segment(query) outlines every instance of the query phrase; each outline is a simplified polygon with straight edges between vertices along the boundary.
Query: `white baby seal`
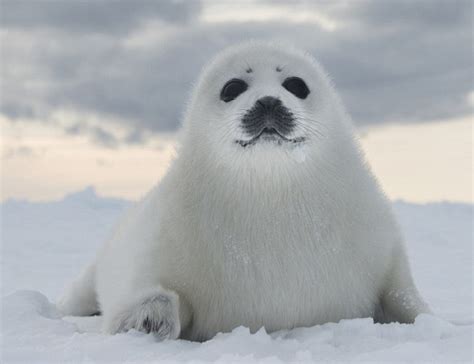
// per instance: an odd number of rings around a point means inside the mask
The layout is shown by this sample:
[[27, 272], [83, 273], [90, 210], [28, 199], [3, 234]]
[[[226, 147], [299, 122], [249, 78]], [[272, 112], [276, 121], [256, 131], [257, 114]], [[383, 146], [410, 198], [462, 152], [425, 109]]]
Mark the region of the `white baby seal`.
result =
[[125, 218], [94, 261], [72, 285], [60, 301], [59, 307], [65, 314], [80, 315], [103, 314], [105, 332], [115, 333], [132, 329], [153, 333], [158, 339], [179, 338], [202, 341], [242, 325], [254, 332], [263, 326], [268, 332], [361, 317], [372, 317], [379, 322], [413, 322], [417, 315], [428, 311], [413, 282], [402, 239], [388, 202], [366, 164], [354, 136], [351, 122], [322, 67], [310, 55], [286, 46], [256, 42], [251, 42], [230, 48], [216, 57], [203, 72], [191, 99], [182, 130], [182, 143], [166, 177]]

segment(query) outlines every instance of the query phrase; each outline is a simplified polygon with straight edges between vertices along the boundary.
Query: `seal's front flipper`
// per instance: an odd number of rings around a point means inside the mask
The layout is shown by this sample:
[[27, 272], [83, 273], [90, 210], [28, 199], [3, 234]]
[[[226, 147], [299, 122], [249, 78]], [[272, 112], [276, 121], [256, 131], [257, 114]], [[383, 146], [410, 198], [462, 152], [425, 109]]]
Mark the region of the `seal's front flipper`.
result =
[[400, 254], [395, 260], [393, 271], [389, 274], [388, 279], [381, 297], [380, 304], [375, 315], [375, 321], [383, 323], [393, 322], [408, 323], [413, 323], [418, 315], [424, 313], [431, 313], [430, 309], [421, 297], [413, 281], [410, 271], [407, 258], [404, 254]]
[[95, 286], [95, 264], [92, 264], [87, 267], [75, 281], [68, 287], [63, 295], [57, 303], [58, 308], [64, 315], [79, 316], [91, 316], [99, 313], [99, 305], [97, 301]]
[[161, 341], [167, 339], [177, 339], [181, 333], [181, 329], [187, 326], [191, 317], [189, 306], [174, 291], [166, 290], [159, 286], [140, 292], [135, 292], [130, 300], [122, 303], [115, 313], [105, 314], [104, 319], [104, 331], [113, 334], [127, 331], [133, 329], [147, 333], [152, 333], [157, 340]]

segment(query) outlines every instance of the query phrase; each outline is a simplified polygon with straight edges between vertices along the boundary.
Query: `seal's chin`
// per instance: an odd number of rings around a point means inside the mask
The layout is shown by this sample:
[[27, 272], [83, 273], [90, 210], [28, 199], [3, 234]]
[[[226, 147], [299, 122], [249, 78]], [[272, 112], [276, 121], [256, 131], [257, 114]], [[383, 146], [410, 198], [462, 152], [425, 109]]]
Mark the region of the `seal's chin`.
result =
[[305, 141], [305, 137], [298, 137], [290, 139], [286, 137], [273, 128], [263, 128], [256, 136], [248, 140], [236, 140], [235, 142], [241, 146], [246, 147], [260, 143], [273, 143], [279, 145], [283, 145], [281, 144], [288, 143], [297, 144]]

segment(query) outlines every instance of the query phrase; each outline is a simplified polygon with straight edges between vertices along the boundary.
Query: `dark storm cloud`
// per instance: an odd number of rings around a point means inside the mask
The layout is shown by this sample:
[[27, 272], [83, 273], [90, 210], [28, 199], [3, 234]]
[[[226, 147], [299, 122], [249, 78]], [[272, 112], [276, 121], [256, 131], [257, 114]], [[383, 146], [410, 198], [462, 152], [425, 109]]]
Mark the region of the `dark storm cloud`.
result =
[[8, 28], [30, 29], [39, 28], [56, 28], [63, 31], [88, 32], [119, 34], [127, 32], [144, 22], [151, 19], [158, 19], [169, 22], [185, 22], [199, 14], [200, 3], [196, 1], [164, 1], [142, 0], [64, 0], [2, 0], [0, 18], [3, 27]]
[[[11, 118], [28, 117], [46, 121], [55, 110], [68, 109], [80, 113], [98, 114], [130, 127], [130, 134], [123, 140], [118, 140], [104, 128], [81, 127], [76, 132], [87, 133], [104, 145], [115, 146], [121, 142], [141, 143], [145, 131], [168, 131], [177, 129], [191, 87], [204, 63], [217, 51], [233, 43], [252, 38], [283, 40], [306, 49], [320, 60], [334, 80], [357, 125], [399, 121], [411, 122], [466, 115], [471, 111], [467, 97], [472, 88], [472, 4], [468, 1], [420, 1], [357, 1], [340, 3], [296, 2], [294, 6], [304, 7], [305, 11], [319, 10], [342, 24], [334, 32], [328, 32], [316, 24], [282, 21], [207, 24], [197, 21], [200, 7], [196, 2], [115, 1], [97, 2], [96, 11], [108, 19], [102, 23], [100, 15], [86, 20], [86, 7], [65, 6], [71, 2], [46, 2], [48, 11], [39, 9], [34, 15], [17, 9], [2, 22], [4, 29], [14, 30], [4, 37], [2, 44], [2, 112]], [[148, 39], [136, 30], [151, 20], [159, 22], [151, 33], [157, 35], [165, 33], [166, 37]], [[130, 14], [117, 29], [120, 20], [124, 11]], [[129, 45], [134, 34], [142, 44]], [[62, 4], [59, 10], [54, 10], [54, 4]]]

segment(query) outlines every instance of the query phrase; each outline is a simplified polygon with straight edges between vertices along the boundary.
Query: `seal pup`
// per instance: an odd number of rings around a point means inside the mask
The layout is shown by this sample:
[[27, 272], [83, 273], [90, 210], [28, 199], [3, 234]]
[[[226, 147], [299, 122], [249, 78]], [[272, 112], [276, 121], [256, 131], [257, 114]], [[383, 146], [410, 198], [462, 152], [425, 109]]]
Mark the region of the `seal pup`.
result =
[[390, 205], [365, 162], [355, 137], [350, 119], [331, 83], [319, 64], [308, 54], [288, 46], [257, 42], [251, 42], [232, 47], [219, 54], [204, 70], [193, 93], [182, 127], [182, 140], [176, 157], [164, 179], [137, 204], [119, 224], [113, 236], [104, 246], [97, 258], [69, 288], [58, 305], [68, 315], [89, 315], [99, 312], [103, 315], [104, 331], [114, 333], [133, 329], [153, 333], [159, 340], [180, 338], [202, 341], [242, 325], [254, 332], [263, 327], [269, 332], [354, 318], [373, 317], [378, 322], [412, 323], [417, 315], [429, 311], [414, 285], [401, 235], [393, 216]]

